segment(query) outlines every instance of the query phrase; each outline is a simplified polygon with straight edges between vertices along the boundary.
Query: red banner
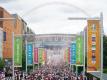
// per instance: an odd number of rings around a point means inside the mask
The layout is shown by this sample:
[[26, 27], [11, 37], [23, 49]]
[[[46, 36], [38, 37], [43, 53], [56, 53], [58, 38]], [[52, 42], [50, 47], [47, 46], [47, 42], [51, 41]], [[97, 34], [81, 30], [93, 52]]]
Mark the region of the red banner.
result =
[[38, 48], [34, 48], [34, 64], [38, 64]]

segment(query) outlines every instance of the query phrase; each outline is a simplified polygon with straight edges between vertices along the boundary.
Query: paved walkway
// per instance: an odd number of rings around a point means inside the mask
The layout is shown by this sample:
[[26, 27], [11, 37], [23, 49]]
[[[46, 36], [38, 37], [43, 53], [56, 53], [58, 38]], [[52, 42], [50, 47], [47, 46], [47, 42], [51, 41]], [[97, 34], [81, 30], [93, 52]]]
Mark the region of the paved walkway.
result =
[[[93, 75], [99, 78], [100, 78], [100, 73], [90, 73]], [[107, 74], [103, 73], [103, 80], [107, 80]]]

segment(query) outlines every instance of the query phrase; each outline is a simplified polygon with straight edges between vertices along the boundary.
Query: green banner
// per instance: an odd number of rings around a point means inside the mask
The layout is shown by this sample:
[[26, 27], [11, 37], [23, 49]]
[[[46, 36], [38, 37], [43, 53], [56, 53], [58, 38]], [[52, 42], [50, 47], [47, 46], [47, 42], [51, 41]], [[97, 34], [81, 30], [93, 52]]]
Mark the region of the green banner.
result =
[[18, 67], [22, 67], [22, 37], [15, 37], [14, 40], [14, 66]]
[[42, 65], [43, 61], [43, 57], [42, 57], [44, 49], [43, 48], [39, 48], [39, 52], [38, 50], [39, 54], [38, 53], [39, 57], [39, 63], [41, 63]]
[[82, 65], [83, 63], [83, 38], [80, 34], [80, 36], [77, 36], [76, 39], [76, 64], [78, 65]]

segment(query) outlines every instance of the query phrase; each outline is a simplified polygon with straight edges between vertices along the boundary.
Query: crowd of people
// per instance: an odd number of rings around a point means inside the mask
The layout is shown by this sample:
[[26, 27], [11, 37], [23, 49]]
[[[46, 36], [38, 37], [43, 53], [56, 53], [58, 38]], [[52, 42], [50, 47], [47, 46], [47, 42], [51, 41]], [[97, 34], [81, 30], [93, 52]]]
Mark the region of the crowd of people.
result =
[[75, 73], [74, 74], [71, 70], [70, 71], [68, 67], [54, 67], [56, 66], [49, 68], [51, 67], [44, 67], [46, 68], [43, 67], [39, 69], [34, 71], [33, 73], [29, 74], [24, 78], [27, 80], [83, 80], [83, 75], [82, 74], [77, 77]]
[[[42, 66], [41, 68], [37, 69], [34, 71], [30, 73], [29, 72], [26, 74], [22, 73], [24, 72], [19, 71], [15, 71], [14, 77], [15, 75], [14, 79], [17, 80], [83, 80], [83, 75], [81, 74], [77, 76], [76, 75], [73, 71], [68, 68], [70, 67], [64, 66], [50, 66], [52, 67], [46, 66]], [[0, 79], [1, 80], [12, 80], [12, 76], [11, 78], [6, 78], [3, 72], [1, 76], [3, 77]]]

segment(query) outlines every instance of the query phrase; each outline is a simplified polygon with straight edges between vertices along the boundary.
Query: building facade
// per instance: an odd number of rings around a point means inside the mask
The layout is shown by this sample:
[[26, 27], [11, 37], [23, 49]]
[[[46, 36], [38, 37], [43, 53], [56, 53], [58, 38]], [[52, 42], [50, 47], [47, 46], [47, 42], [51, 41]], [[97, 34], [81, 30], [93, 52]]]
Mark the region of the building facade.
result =
[[12, 34], [14, 26], [13, 21], [13, 20], [9, 18], [13, 18], [12, 17], [12, 15], [8, 13], [5, 9], [0, 7], [0, 17], [3, 18], [7, 18], [9, 19], [1, 19], [0, 22], [0, 27], [3, 28], [3, 32], [4, 30], [3, 35], [3, 57], [4, 59], [9, 58], [9, 59], [12, 58]]
[[[3, 28], [3, 58], [6, 59], [12, 59], [12, 49], [13, 51], [12, 42], [12, 34], [14, 31], [14, 35], [21, 34], [27, 34], [28, 31], [27, 28], [29, 29], [29, 27], [27, 27], [27, 23], [19, 16], [16, 14], [11, 14], [4, 9], [5, 8], [0, 7], [0, 18], [4, 18], [0, 20], [0, 28]], [[24, 36], [23, 38], [23, 44], [25, 41]]]
[[38, 34], [36, 35], [35, 36], [35, 42], [36, 42], [35, 46], [42, 46], [42, 45], [46, 47], [46, 46], [49, 47], [53, 47], [51, 46], [56, 47], [61, 47], [68, 46], [68, 48], [70, 43], [72, 43], [70, 42], [76, 39], [76, 34]]

